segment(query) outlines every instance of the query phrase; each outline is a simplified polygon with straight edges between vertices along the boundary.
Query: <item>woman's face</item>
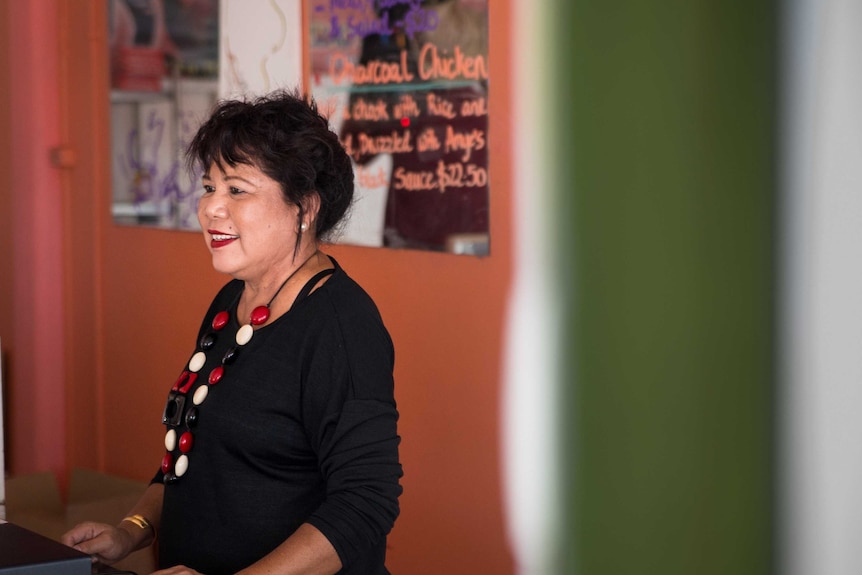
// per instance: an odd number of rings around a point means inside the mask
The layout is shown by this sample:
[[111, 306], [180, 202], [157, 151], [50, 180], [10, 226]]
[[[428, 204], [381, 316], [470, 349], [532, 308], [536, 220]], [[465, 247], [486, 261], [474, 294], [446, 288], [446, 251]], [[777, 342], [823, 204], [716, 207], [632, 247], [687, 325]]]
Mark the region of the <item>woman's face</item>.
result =
[[213, 163], [202, 179], [204, 191], [198, 205], [198, 218], [216, 270], [247, 281], [270, 281], [269, 276], [280, 277], [285, 266], [291, 263], [298, 232], [297, 207], [286, 203], [280, 185], [254, 166], [239, 164], [234, 167], [224, 164], [224, 171]]

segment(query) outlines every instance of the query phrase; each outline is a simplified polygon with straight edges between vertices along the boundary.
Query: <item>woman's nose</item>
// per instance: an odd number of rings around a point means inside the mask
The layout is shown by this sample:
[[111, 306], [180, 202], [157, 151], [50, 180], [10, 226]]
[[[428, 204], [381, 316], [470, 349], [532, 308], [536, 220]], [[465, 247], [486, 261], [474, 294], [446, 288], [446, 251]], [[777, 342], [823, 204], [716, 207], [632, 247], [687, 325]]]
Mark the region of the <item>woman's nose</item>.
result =
[[226, 213], [226, 207], [223, 195], [216, 192], [211, 193], [200, 198], [198, 210], [200, 214], [210, 218], [215, 218], [224, 217]]

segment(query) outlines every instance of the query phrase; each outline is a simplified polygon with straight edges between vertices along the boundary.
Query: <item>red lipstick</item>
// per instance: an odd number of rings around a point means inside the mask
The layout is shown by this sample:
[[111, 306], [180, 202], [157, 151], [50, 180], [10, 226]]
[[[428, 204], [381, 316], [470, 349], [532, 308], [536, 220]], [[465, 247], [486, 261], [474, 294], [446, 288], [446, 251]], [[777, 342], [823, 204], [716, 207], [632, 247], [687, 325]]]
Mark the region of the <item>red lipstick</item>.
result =
[[236, 240], [239, 236], [228, 234], [215, 230], [208, 230], [208, 235], [209, 233], [211, 239], [210, 244], [213, 249], [215, 249], [226, 246]]

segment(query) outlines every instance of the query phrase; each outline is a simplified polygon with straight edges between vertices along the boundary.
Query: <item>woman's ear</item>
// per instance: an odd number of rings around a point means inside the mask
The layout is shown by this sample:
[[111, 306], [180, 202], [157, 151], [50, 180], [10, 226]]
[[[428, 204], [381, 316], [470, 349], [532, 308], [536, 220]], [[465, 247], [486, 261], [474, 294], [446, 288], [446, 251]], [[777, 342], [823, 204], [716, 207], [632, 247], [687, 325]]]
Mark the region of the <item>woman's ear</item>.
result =
[[320, 198], [317, 192], [313, 192], [305, 197], [302, 201], [303, 217], [300, 226], [303, 231], [310, 229], [315, 229], [315, 224], [321, 203]]

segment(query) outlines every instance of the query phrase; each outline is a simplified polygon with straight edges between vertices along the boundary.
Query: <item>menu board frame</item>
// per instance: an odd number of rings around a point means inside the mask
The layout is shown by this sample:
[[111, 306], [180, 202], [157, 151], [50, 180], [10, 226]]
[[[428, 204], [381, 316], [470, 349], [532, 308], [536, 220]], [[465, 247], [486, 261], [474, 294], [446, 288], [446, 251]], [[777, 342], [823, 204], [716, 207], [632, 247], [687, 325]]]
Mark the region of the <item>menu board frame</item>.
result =
[[488, 94], [489, 74], [488, 49], [488, 1], [482, 0], [309, 0], [309, 38], [308, 55], [311, 91], [332, 122], [354, 164], [357, 197], [353, 212], [337, 242], [341, 243], [435, 251], [468, 255], [488, 255], [490, 250]]

